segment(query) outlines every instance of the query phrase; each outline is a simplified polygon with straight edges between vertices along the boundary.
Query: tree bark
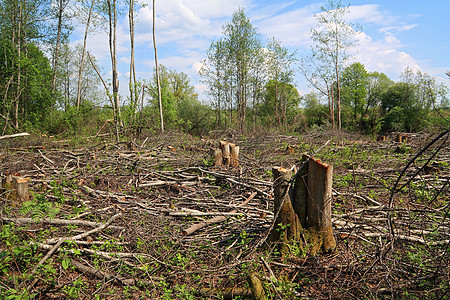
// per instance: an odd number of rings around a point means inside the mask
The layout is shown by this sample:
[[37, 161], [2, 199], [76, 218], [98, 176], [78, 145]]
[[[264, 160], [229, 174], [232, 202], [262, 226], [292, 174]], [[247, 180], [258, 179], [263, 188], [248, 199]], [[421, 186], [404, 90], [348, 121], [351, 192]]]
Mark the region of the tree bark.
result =
[[92, 0], [92, 2], [89, 10], [88, 17], [85, 30], [84, 38], [83, 47], [80, 65], [78, 75], [77, 99], [76, 106], [77, 104], [77, 109], [78, 111], [81, 104], [81, 88], [82, 74], [84, 66], [85, 55], [86, 51], [87, 40], [88, 32], [90, 24], [92, 13], [93, 8], [94, 6], [95, 0]]
[[292, 175], [292, 171], [281, 167], [273, 167], [272, 171], [274, 179], [273, 190], [274, 188], [274, 213], [276, 217], [275, 222], [270, 234], [270, 241], [280, 243], [280, 251], [283, 256], [289, 255], [290, 249], [287, 243], [294, 242], [301, 242], [302, 227], [298, 216], [295, 212], [293, 207], [289, 189], [290, 187], [290, 182]]
[[164, 126], [163, 111], [162, 104], [161, 89], [159, 71], [158, 59], [156, 42], [155, 33], [155, 22], [156, 18], [155, 5], [155, 0], [153, 0], [153, 41], [155, 57], [156, 75], [157, 86], [158, 92], [158, 96], [159, 110], [160, 116], [161, 132], [164, 132]]
[[313, 242], [312, 252], [317, 253], [321, 250], [328, 252], [336, 247], [336, 243], [332, 231], [331, 213], [332, 195], [332, 179], [333, 167], [313, 158], [310, 157], [308, 167], [308, 179], [307, 216], [308, 240]]
[[313, 255], [323, 252], [329, 252], [335, 249], [336, 243], [332, 232], [331, 213], [332, 191], [332, 166], [319, 162], [321, 161], [304, 155], [302, 165], [296, 175], [295, 182], [291, 186], [292, 171], [279, 167], [273, 167], [272, 171], [274, 179], [273, 190], [274, 188], [274, 213], [276, 218], [272, 229], [270, 233], [270, 241], [273, 243], [280, 243], [279, 251], [283, 256], [291, 254], [289, 244], [297, 244], [305, 250], [309, 247], [308, 251]]

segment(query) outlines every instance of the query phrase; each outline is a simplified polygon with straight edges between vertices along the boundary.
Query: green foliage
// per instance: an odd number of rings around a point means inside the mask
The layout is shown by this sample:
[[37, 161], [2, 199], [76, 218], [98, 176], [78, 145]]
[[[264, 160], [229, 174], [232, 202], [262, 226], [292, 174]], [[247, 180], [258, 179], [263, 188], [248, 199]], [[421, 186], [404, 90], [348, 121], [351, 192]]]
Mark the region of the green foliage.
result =
[[293, 126], [295, 118], [300, 112], [299, 105], [301, 99], [297, 90], [292, 84], [284, 82], [279, 82], [271, 80], [265, 85], [264, 101], [261, 105], [259, 111], [264, 124], [271, 126], [282, 126], [286, 128], [289, 125]]
[[[51, 83], [52, 71], [48, 60], [40, 49], [36, 46], [30, 43], [27, 46], [27, 56], [22, 54], [19, 59], [18, 49], [11, 44], [8, 40], [0, 39], [0, 73], [0, 97], [5, 100], [0, 108], [0, 113], [7, 115], [14, 121], [12, 124], [15, 128], [16, 122], [30, 126], [42, 125], [49, 119], [51, 108], [54, 102], [51, 96]], [[2, 126], [10, 126], [11, 123], [4, 124], [5, 120], [1, 118]], [[16, 100], [18, 106], [16, 107]]]
[[354, 129], [361, 125], [367, 100], [368, 73], [365, 68], [361, 63], [354, 63], [344, 69], [341, 79], [341, 83], [342, 91], [341, 89], [342, 105], [348, 106], [348, 110], [343, 113], [343, 123], [348, 125], [346, 126]]
[[47, 218], [51, 218], [49, 219], [55, 218], [60, 209], [58, 204], [51, 202], [46, 201], [45, 196], [38, 194], [34, 194], [35, 196], [33, 200], [24, 202], [20, 209], [20, 213], [24, 215], [30, 215], [32, 218], [37, 220]]

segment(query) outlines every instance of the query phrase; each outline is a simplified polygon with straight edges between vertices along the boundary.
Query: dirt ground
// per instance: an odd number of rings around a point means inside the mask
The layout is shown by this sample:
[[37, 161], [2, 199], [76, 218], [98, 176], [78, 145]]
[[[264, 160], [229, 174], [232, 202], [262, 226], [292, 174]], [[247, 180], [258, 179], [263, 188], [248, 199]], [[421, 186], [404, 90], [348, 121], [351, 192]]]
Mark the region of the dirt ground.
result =
[[[207, 137], [199, 138], [175, 132], [135, 137], [117, 144], [108, 136], [60, 140], [56, 138], [31, 136], [1, 141], [0, 170], [2, 179], [9, 174], [27, 178], [32, 197], [21, 201], [5, 188], [0, 201], [0, 294], [9, 299], [161, 299], [245, 299], [254, 297], [248, 283], [249, 276], [255, 273], [263, 285], [268, 299], [449, 299], [450, 189], [450, 145], [448, 132], [426, 132], [408, 135], [405, 142], [395, 142], [396, 134], [391, 134], [385, 142], [360, 135], [331, 132], [314, 132], [292, 136], [273, 133], [245, 134], [217, 131]], [[292, 244], [291, 256], [283, 257], [266, 241], [273, 222], [272, 167], [298, 165], [304, 152], [333, 165], [333, 231], [337, 244], [336, 251], [315, 256], [308, 254], [308, 248]], [[222, 139], [240, 145], [239, 168], [214, 167], [211, 152]], [[198, 229], [192, 232], [187, 229], [199, 224]]]

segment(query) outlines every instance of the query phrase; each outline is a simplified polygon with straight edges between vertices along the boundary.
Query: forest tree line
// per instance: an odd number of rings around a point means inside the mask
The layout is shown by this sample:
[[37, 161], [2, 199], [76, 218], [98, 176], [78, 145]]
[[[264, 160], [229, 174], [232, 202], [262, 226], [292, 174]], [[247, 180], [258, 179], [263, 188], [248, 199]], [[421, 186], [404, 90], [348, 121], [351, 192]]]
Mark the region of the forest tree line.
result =
[[[330, 1], [316, 17], [319, 26], [311, 30], [311, 55], [300, 58], [275, 38], [264, 41], [242, 9], [237, 10], [230, 21], [223, 26], [223, 37], [211, 43], [199, 73], [207, 88], [208, 101], [200, 101], [188, 75], [160, 65], [160, 92], [158, 91], [155, 74], [150, 78], [137, 78], [134, 59], [134, 32], [135, 14], [141, 6], [133, 0], [120, 3], [116, 0], [57, 0], [0, 0], [0, 134], [12, 133], [25, 130], [51, 134], [75, 134], [96, 132], [102, 128], [113, 128], [119, 132], [139, 132], [143, 129], [159, 130], [158, 92], [161, 96], [163, 117], [166, 128], [181, 129], [191, 133], [202, 134], [215, 129], [235, 129], [242, 131], [262, 129], [289, 131], [302, 131], [311, 128], [330, 128], [360, 131], [371, 134], [383, 131], [419, 131], [429, 126], [444, 125], [449, 114], [448, 88], [426, 73], [405, 69], [398, 82], [394, 82], [382, 73], [367, 71], [363, 63], [355, 62], [346, 52], [355, 42], [355, 29], [344, 21], [349, 9], [339, 1]], [[130, 72], [127, 95], [120, 95], [117, 65], [117, 22], [123, 13], [129, 18], [130, 34]], [[89, 34], [104, 29], [108, 34], [111, 65], [111, 78], [107, 77], [94, 56], [89, 52], [86, 41]], [[85, 25], [83, 44], [72, 46], [70, 42], [74, 21]], [[298, 72], [302, 73], [314, 92], [301, 96], [295, 86], [295, 77]]]

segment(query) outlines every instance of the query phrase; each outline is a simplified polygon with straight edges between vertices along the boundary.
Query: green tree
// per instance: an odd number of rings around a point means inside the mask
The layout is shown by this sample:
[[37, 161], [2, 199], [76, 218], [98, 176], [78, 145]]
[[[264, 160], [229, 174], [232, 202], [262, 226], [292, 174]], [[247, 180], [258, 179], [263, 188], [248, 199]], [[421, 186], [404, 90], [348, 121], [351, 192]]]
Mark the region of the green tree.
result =
[[308, 127], [317, 126], [322, 126], [328, 123], [327, 113], [327, 109], [326, 105], [320, 103], [320, 96], [313, 92], [303, 96], [302, 101], [304, 109]]
[[304, 63], [302, 69], [304, 75], [311, 85], [328, 96], [330, 112], [330, 118], [333, 129], [335, 125], [334, 110], [335, 104], [337, 109], [338, 129], [341, 130], [341, 88], [340, 75], [348, 58], [347, 50], [355, 44], [355, 26], [347, 22], [345, 18], [349, 11], [349, 7], [343, 5], [341, 0], [336, 1], [332, 0], [328, 0], [325, 6], [320, 9], [323, 11], [315, 16], [318, 23], [317, 27], [311, 29], [311, 36], [313, 43], [311, 56], [303, 59]]
[[238, 130], [243, 132], [245, 128], [246, 112], [248, 100], [251, 94], [251, 70], [257, 53], [261, 47], [260, 38], [249, 19], [245, 14], [243, 9], [238, 9], [233, 15], [231, 22], [225, 24], [223, 32], [225, 36], [224, 41], [228, 56], [227, 62], [232, 74], [234, 83], [232, 87], [237, 110], [237, 116]]
[[[29, 109], [32, 105], [28, 104], [30, 91], [29, 82], [37, 83], [34, 79], [28, 80], [28, 76], [34, 75], [39, 76], [34, 70], [28, 72], [34, 62], [41, 64], [39, 57], [38, 50], [34, 45], [29, 47], [29, 45], [45, 41], [46, 34], [49, 9], [49, 1], [24, 0], [0, 0], [0, 41], [2, 49], [2, 60], [7, 64], [1, 67], [5, 68], [5, 73], [2, 74], [3, 78], [0, 82], [2, 92], [1, 97], [3, 101], [1, 110], [4, 122], [3, 133], [9, 125], [15, 130], [19, 130], [19, 125], [26, 122], [20, 119], [29, 114]], [[42, 73], [48, 71], [43, 68]]]
[[411, 83], [403, 82], [398, 82], [389, 87], [387, 91], [383, 94], [382, 103], [382, 108], [384, 112], [383, 125], [383, 129], [386, 131], [414, 131], [419, 130], [425, 127], [427, 118], [426, 110], [418, 104], [415, 94], [416, 87]]
[[297, 90], [292, 84], [284, 82], [277, 82], [273, 80], [269, 80], [265, 87], [264, 101], [259, 110], [262, 117], [264, 118], [267, 125], [272, 125], [279, 126], [278, 122], [273, 123], [273, 115], [274, 107], [277, 106], [282, 118], [282, 124], [283, 128], [287, 129], [289, 123], [293, 126], [293, 122], [296, 116], [299, 112], [299, 104], [301, 99]]
[[291, 95], [287, 95], [293, 90], [288, 86], [293, 82], [294, 72], [292, 65], [297, 61], [295, 57], [296, 52], [290, 53], [287, 48], [281, 46], [281, 42], [273, 38], [268, 44], [268, 66], [267, 71], [270, 82], [274, 84], [273, 102], [274, 113], [274, 117], [277, 121], [278, 125], [285, 127], [286, 123], [286, 119], [287, 107], [290, 106], [289, 99]]
[[351, 122], [349, 122], [354, 129], [362, 126], [362, 122], [364, 115], [368, 92], [367, 90], [368, 86], [368, 77], [369, 75], [364, 66], [360, 63], [354, 63], [345, 68], [341, 76], [342, 98], [342, 103], [351, 113]]

